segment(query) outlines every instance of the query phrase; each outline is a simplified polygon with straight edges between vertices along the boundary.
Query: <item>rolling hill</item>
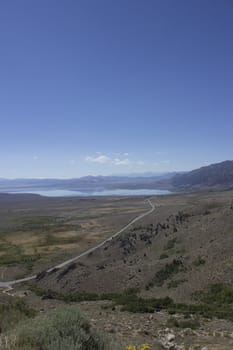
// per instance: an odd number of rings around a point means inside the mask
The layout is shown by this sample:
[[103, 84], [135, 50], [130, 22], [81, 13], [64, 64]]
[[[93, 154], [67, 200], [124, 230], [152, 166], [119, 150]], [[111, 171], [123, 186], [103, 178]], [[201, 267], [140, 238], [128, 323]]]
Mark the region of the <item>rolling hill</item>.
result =
[[233, 187], [233, 161], [225, 161], [220, 163], [214, 164], [207, 166], [182, 174], [178, 174], [170, 179], [172, 187], [176, 189], [187, 190], [210, 189], [208, 188], [221, 189], [225, 189]]

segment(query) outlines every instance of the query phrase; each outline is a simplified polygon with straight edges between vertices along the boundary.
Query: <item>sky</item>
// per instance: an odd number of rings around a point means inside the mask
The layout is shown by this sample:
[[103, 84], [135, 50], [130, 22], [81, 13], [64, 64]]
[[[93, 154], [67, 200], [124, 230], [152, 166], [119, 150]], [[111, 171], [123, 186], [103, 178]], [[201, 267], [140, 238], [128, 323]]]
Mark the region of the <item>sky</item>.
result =
[[0, 177], [55, 177], [66, 178], [102, 174], [118, 174], [188, 170], [232, 158], [233, 142], [233, 0], [41, 0], [1, 0], [0, 5]]

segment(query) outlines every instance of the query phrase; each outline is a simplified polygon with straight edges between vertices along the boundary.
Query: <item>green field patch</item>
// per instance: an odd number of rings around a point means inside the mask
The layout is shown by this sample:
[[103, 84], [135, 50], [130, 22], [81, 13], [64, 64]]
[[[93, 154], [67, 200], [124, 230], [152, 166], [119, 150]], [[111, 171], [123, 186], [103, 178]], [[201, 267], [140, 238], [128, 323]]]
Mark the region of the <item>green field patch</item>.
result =
[[0, 245], [0, 250], [5, 252], [4, 254], [0, 255], [0, 265], [12, 265], [17, 264], [24, 265], [26, 268], [31, 269], [33, 265], [33, 263], [41, 258], [40, 254], [28, 255], [24, 254], [20, 245], [15, 245], [7, 243], [4, 243]]
[[80, 242], [82, 239], [81, 237], [75, 236], [71, 237], [67, 236], [68, 237], [62, 236], [64, 237], [59, 237], [55, 235], [51, 234], [47, 232], [43, 238], [39, 244], [38, 242], [38, 248], [39, 246], [42, 247], [46, 246], [61, 245], [72, 244]]
[[73, 225], [65, 225], [72, 220], [71, 219], [70, 217], [66, 217], [46, 216], [21, 216], [12, 220], [13, 227], [11, 228], [18, 229], [25, 231], [35, 229], [44, 229], [49, 230], [49, 229], [53, 230], [54, 228], [61, 229], [66, 229], [70, 227], [74, 227], [76, 228], [81, 226], [77, 224]]
[[58, 217], [52, 216], [22, 216], [15, 218], [15, 219], [11, 221], [15, 223], [32, 224], [48, 224], [55, 223], [57, 218]]

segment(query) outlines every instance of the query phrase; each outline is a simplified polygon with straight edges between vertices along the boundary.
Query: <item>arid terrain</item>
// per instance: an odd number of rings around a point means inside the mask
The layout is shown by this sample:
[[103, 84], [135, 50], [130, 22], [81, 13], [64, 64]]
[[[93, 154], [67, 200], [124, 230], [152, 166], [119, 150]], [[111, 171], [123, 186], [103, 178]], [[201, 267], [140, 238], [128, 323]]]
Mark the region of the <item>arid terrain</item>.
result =
[[[232, 258], [233, 236], [233, 191], [229, 191], [177, 194], [149, 197], [155, 208], [153, 212], [132, 225], [128, 229], [93, 252], [62, 268], [48, 273], [42, 272], [50, 267], [82, 252], [111, 236], [134, 218], [148, 210], [148, 197], [58, 198], [48, 198], [30, 195], [0, 195], [1, 234], [0, 239], [0, 260], [1, 282], [35, 273], [39, 274], [35, 281], [15, 286], [10, 290], [2, 290], [0, 301], [4, 304], [13, 304], [20, 299], [37, 313], [44, 313], [61, 305], [69, 303], [77, 305], [88, 318], [93, 327], [104, 331], [125, 344], [136, 344], [149, 343], [153, 349], [187, 349], [230, 350], [233, 346], [233, 263]], [[3, 316], [0, 326], [3, 332], [7, 326]]]
[[26, 195], [20, 194], [14, 195], [2, 194], [0, 197], [0, 270], [1, 280], [8, 280], [16, 277], [35, 272], [39, 272], [78, 253], [83, 251], [108, 237], [114, 232], [120, 229], [135, 217], [148, 209], [148, 206], [143, 197], [135, 198], [113, 198], [109, 197], [103, 198], [52, 198], [33, 195]]

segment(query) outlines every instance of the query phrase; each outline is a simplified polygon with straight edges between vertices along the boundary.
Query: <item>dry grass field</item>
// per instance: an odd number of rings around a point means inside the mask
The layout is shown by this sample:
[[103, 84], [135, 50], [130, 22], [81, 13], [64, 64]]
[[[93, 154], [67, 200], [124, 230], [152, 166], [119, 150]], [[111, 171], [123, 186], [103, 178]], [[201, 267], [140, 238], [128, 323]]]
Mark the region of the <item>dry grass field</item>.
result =
[[0, 272], [1, 280], [5, 280], [43, 269], [50, 266], [55, 263], [61, 262], [67, 258], [85, 250], [108, 237], [118, 230], [139, 214], [149, 209], [143, 197], [135, 198], [90, 198], [86, 199], [80, 198], [49, 198], [31, 195], [0, 195]]

